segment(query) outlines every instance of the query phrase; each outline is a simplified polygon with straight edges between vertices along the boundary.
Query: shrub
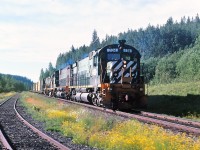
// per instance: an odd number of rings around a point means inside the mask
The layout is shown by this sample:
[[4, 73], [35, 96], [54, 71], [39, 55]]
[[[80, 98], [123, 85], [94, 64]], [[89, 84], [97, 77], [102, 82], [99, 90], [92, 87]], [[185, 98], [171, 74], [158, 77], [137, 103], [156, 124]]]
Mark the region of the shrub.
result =
[[178, 51], [180, 52], [176, 52], [172, 54], [169, 54], [161, 59], [158, 63], [156, 67], [155, 76], [154, 81], [152, 82], [159, 83], [169, 83], [173, 81], [178, 75], [178, 72], [176, 70], [176, 65], [180, 57], [182, 56], [183, 52], [184, 51]]

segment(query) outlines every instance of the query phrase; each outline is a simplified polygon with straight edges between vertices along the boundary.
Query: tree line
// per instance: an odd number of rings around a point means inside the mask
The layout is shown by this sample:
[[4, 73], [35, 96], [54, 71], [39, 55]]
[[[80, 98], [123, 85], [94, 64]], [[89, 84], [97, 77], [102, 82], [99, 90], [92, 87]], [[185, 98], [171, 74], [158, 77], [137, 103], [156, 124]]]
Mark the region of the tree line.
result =
[[[163, 63], [159, 61], [161, 60], [165, 62], [164, 59], [167, 59], [171, 54], [178, 55], [183, 53], [183, 51], [187, 51], [193, 47], [197, 38], [200, 33], [200, 19], [198, 14], [193, 18], [187, 17], [182, 17], [180, 21], [174, 21], [172, 17], [169, 18], [164, 25], [160, 25], [154, 26], [149, 24], [145, 29], [141, 28], [137, 30], [128, 29], [128, 31], [120, 33], [116, 36], [111, 35], [107, 35], [101, 42], [95, 29], [93, 33], [91, 42], [89, 46], [84, 45], [76, 48], [72, 45], [70, 49], [64, 53], [60, 53], [57, 58], [55, 69], [50, 62], [48, 67], [45, 71], [41, 68], [40, 79], [45, 78], [53, 74], [54, 70], [60, 69], [66, 66], [75, 62], [89, 55], [87, 54], [92, 51], [110, 44], [117, 44], [119, 39], [125, 39], [127, 44], [131, 45], [138, 49], [142, 56], [142, 59], [145, 64], [145, 68], [148, 68], [148, 77], [151, 81], [155, 77], [157, 79], [161, 77], [158, 72], [162, 70], [155, 67]], [[175, 66], [176, 70], [172, 67], [167, 69], [172, 70], [171, 76], [173, 74], [173, 70], [177, 74], [181, 74]], [[169, 63], [173, 65], [173, 62]], [[147, 70], [145, 70], [147, 75]]]
[[24, 77], [13, 75], [4, 74], [0, 74], [0, 93], [3, 92], [7, 92], [14, 91], [18, 92], [22, 91], [31, 90], [33, 83], [33, 82], [25, 77]]
[[195, 42], [193, 47], [191, 47], [169, 54], [168, 54], [161, 58], [159, 57], [152, 57], [144, 61], [144, 66], [145, 70], [144, 71], [149, 82], [155, 84], [163, 83], [180, 82], [196, 81], [200, 80], [200, 35], [199, 35]]

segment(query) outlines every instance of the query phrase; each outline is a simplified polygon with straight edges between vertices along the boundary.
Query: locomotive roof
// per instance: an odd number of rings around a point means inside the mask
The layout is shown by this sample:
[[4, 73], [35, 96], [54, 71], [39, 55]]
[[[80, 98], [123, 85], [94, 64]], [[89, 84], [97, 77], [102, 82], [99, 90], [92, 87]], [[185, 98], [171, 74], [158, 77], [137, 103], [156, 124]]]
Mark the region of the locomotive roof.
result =
[[138, 57], [141, 58], [141, 56], [138, 50], [136, 49], [132, 46], [126, 44], [120, 45], [122, 44], [111, 44], [113, 45], [108, 45], [98, 50], [97, 49], [98, 53], [107, 53], [107, 49], [117, 49], [121, 50], [125, 49], [129, 49], [133, 50], [134, 53], [137, 54]]

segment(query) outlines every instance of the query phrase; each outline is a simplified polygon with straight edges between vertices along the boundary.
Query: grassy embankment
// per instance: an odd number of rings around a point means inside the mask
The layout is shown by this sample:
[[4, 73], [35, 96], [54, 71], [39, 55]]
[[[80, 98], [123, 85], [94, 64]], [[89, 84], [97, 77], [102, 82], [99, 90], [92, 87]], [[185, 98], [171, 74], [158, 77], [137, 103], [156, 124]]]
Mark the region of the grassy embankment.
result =
[[14, 92], [9, 92], [7, 93], [0, 93], [0, 102], [1, 102], [14, 95], [16, 93]]
[[149, 96], [148, 101], [148, 108], [147, 110], [152, 112], [159, 113], [183, 117], [193, 119], [199, 121], [200, 121], [200, 81], [196, 82], [181, 83], [174, 83], [162, 85], [159, 85], [149, 86], [148, 91]]
[[153, 150], [166, 149], [179, 149], [183, 150], [194, 149], [200, 149], [200, 139], [193, 139], [182, 134], [174, 134], [159, 127], [152, 125], [146, 125], [134, 120], [124, 120], [120, 118], [106, 115], [98, 112], [88, 110], [82, 107], [78, 107], [73, 105], [64, 104], [51, 99], [45, 98], [39, 95], [31, 93], [22, 93], [21, 101], [25, 107], [27, 107], [29, 113], [31, 113], [35, 119], [42, 121], [46, 123], [46, 129], [60, 132], [68, 137], [72, 137], [72, 139], [75, 143], [84, 144], [98, 148], [112, 150], [112, 149], [119, 150], [130, 150], [135, 149], [140, 150], [149, 149]]

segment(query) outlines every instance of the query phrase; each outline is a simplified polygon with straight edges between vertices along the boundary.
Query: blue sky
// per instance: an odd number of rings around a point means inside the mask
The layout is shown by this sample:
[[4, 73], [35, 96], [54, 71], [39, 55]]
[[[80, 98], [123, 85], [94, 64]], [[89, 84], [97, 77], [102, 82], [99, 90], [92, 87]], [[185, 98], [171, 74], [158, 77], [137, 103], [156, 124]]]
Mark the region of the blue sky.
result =
[[155, 25], [163, 25], [169, 17], [173, 17], [174, 20], [180, 21], [181, 17], [186, 16], [195, 17], [197, 13], [200, 14], [200, 2], [196, 0], [119, 0], [42, 0], [0, 0], [0, 73], [12, 74], [25, 76], [36, 82], [38, 80], [41, 68], [47, 68], [50, 61], [55, 65], [58, 54], [69, 50], [71, 46], [78, 47], [84, 44], [89, 45], [92, 38], [92, 32], [96, 29], [99, 37], [101, 39], [105, 38], [106, 34], [111, 35], [118, 35], [118, 33], [126, 31], [129, 29], [137, 29], [141, 27], [144, 28], [148, 26], [148, 24]]

